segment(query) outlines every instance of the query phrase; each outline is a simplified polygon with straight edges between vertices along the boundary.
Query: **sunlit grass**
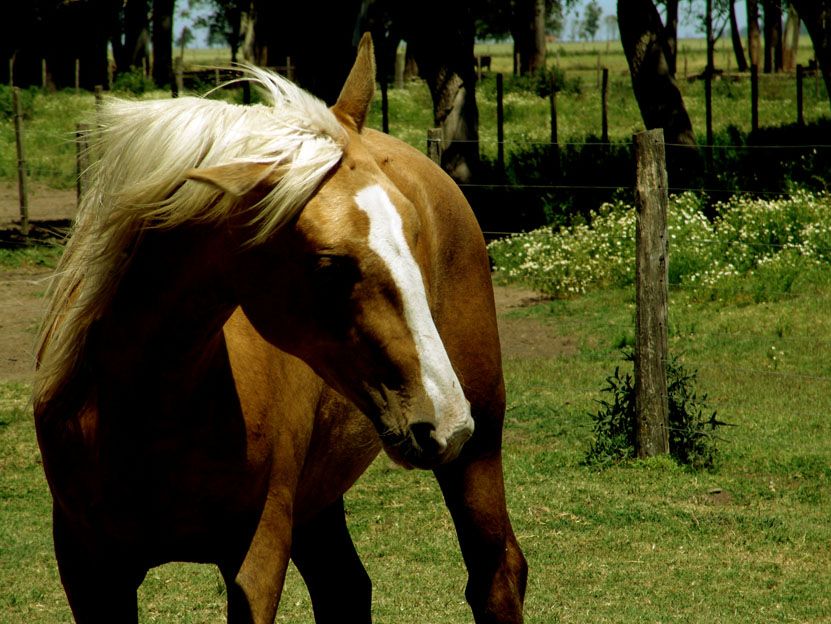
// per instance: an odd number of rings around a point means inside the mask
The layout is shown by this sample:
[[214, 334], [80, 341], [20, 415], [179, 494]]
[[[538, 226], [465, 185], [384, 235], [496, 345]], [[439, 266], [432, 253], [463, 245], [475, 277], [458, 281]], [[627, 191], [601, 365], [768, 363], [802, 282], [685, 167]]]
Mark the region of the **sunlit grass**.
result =
[[[582, 465], [591, 437], [591, 418], [605, 378], [617, 366], [626, 366], [619, 352], [620, 335], [632, 331], [635, 311], [631, 290], [606, 289], [569, 300], [546, 301], [510, 314], [537, 319], [543, 331], [569, 338], [577, 347], [571, 354], [506, 361], [508, 404], [504, 449], [509, 508], [531, 569], [526, 607], [528, 623], [691, 621], [695, 622], [826, 621], [831, 605], [827, 590], [831, 582], [831, 525], [826, 521], [831, 491], [831, 368], [827, 355], [831, 337], [831, 288], [821, 284], [772, 303], [702, 302], [675, 288], [670, 295], [670, 352], [679, 355], [687, 368], [698, 370], [698, 386], [722, 420], [735, 426], [721, 430], [720, 459], [713, 472], [691, 472], [663, 459], [631, 463], [598, 472]], [[374, 582], [374, 613], [377, 621], [416, 624], [440, 608], [443, 622], [470, 622], [463, 598], [465, 575], [450, 519], [429, 473], [401, 471], [381, 456], [346, 497], [348, 520], [358, 549]], [[36, 448], [26, 385], [0, 384], [0, 622], [57, 623], [67, 621], [68, 613], [51, 553], [49, 499]], [[224, 616], [224, 588], [216, 568], [207, 565], [171, 564], [151, 571], [140, 592], [141, 621], [216, 622]], [[311, 624], [313, 618], [300, 575], [291, 569], [277, 622]], [[773, 345], [782, 353], [778, 362], [767, 355]]]

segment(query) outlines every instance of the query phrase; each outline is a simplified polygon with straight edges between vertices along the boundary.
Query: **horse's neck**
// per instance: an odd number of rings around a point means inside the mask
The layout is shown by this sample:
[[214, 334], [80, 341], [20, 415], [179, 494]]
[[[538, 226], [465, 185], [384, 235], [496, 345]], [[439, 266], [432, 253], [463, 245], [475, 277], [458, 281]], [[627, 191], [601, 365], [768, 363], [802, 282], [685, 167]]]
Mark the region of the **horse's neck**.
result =
[[139, 247], [106, 315], [97, 323], [93, 355], [100, 379], [105, 382], [135, 388], [137, 392], [151, 392], [166, 385], [174, 385], [184, 389], [208, 366], [217, 346], [221, 345], [221, 329], [235, 306], [226, 288], [224, 246], [203, 232], [155, 232], [148, 235]]

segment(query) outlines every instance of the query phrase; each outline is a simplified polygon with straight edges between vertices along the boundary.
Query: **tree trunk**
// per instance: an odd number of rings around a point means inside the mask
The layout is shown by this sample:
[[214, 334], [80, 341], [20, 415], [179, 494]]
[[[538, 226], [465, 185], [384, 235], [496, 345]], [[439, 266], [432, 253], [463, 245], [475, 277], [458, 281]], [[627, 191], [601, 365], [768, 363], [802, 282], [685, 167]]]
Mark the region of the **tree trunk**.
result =
[[731, 35], [732, 43], [737, 64], [737, 70], [740, 72], [746, 72], [748, 67], [743, 48], [741, 36], [738, 25], [735, 7], [735, 3], [731, 0], [729, 3], [729, 12]]
[[343, 0], [326, 4], [324, 9], [320, 3], [308, 2], [275, 2], [271, 0], [254, 0], [252, 4], [255, 11], [255, 58], [259, 64], [270, 66], [284, 66], [289, 57], [293, 66], [293, 79], [300, 85], [328, 103], [333, 104], [338, 96], [354, 60], [355, 50], [363, 25], [358, 23], [362, 5], [361, 0]]
[[678, 8], [678, 0], [666, 0], [666, 18], [665, 35], [666, 45], [665, 54], [669, 73], [674, 79], [677, 69], [677, 44]]
[[519, 53], [519, 74], [524, 75], [535, 72], [545, 67], [546, 46], [545, 39], [545, 0], [517, 0], [513, 5], [511, 22], [512, 26], [511, 30], [515, 46], [515, 53]]
[[816, 59], [823, 75], [829, 99], [831, 102], [831, 0], [793, 0], [793, 4], [805, 24], [812, 41]]
[[781, 5], [779, 0], [763, 0], [764, 14], [764, 49], [765, 53], [764, 64], [764, 72], [768, 73], [781, 71], [783, 67], [782, 40], [782, 18]]
[[[478, 110], [475, 97], [474, 39], [475, 33], [473, 16], [470, 8], [462, 3], [447, 4], [439, 0], [432, 0], [410, 4], [406, 21], [411, 29], [405, 35], [421, 74], [430, 88], [434, 111], [434, 126], [442, 129], [443, 138], [442, 167], [458, 182], [463, 183], [471, 181], [479, 162], [478, 125]], [[435, 20], [434, 16], [441, 13], [441, 19]], [[443, 7], [443, 12], [437, 10]]]
[[148, 11], [148, 0], [127, 0], [124, 7], [124, 41], [122, 58], [115, 57], [118, 72], [129, 71], [132, 67], [143, 68], [148, 55], [149, 28]]
[[760, 63], [761, 43], [761, 35], [759, 27], [759, 21], [758, 0], [746, 0], [747, 16], [747, 25], [748, 51], [750, 60], [750, 64], [759, 67]]
[[783, 69], [786, 71], [794, 71], [796, 67], [796, 63], [799, 43], [800, 25], [800, 19], [793, 5], [789, 3], [784, 30], [783, 41]]
[[650, 0], [618, 0], [617, 4], [619, 29], [624, 50], [630, 69], [633, 88], [646, 129], [663, 128], [667, 145], [678, 146], [668, 151], [672, 168], [676, 173], [682, 171], [689, 172], [698, 165], [697, 146], [690, 118], [685, 108], [680, 90], [670, 73], [665, 54], [664, 28], [657, 10]]
[[152, 34], [153, 50], [153, 67], [152, 74], [154, 82], [160, 87], [170, 84], [173, 79], [173, 15], [175, 0], [153, 0], [153, 30]]
[[107, 49], [109, 25], [106, 19], [100, 17], [107, 14], [106, 0], [87, 0], [71, 3], [62, 3], [44, 12], [42, 36], [39, 41], [40, 47], [38, 51], [46, 61], [48, 86], [55, 88], [67, 88], [74, 87], [76, 83], [76, 69], [79, 87], [91, 90], [97, 85], [107, 85]]

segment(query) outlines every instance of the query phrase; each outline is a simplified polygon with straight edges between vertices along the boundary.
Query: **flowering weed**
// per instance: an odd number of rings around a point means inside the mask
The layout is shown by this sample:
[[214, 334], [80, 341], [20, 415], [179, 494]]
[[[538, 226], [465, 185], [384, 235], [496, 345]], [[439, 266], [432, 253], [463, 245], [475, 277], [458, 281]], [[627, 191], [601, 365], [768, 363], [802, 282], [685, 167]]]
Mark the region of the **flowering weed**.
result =
[[[704, 216], [702, 199], [691, 192], [671, 197], [668, 213], [669, 275], [671, 285], [689, 287], [701, 299], [751, 298], [753, 302], [774, 299], [790, 292], [796, 283], [817, 275], [831, 263], [831, 196], [796, 190], [787, 198], [764, 200], [736, 197], [716, 205], [716, 217], [711, 221]], [[635, 209], [621, 202], [604, 204], [598, 211], [590, 213], [589, 223], [554, 229], [544, 228], [491, 243], [489, 248], [496, 270], [507, 279], [525, 283], [555, 297], [567, 297], [583, 293], [591, 287], [626, 286], [634, 281]]]

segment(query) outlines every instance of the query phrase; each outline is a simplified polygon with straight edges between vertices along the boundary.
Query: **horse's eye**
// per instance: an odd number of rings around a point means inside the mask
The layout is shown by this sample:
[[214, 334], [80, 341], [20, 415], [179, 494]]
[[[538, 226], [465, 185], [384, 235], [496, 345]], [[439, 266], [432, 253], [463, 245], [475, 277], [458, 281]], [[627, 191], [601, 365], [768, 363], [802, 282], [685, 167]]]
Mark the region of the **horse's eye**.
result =
[[329, 254], [320, 254], [315, 256], [315, 260], [314, 273], [317, 280], [327, 285], [338, 285], [342, 287], [350, 287], [360, 280], [360, 270], [354, 258], [345, 255]]

